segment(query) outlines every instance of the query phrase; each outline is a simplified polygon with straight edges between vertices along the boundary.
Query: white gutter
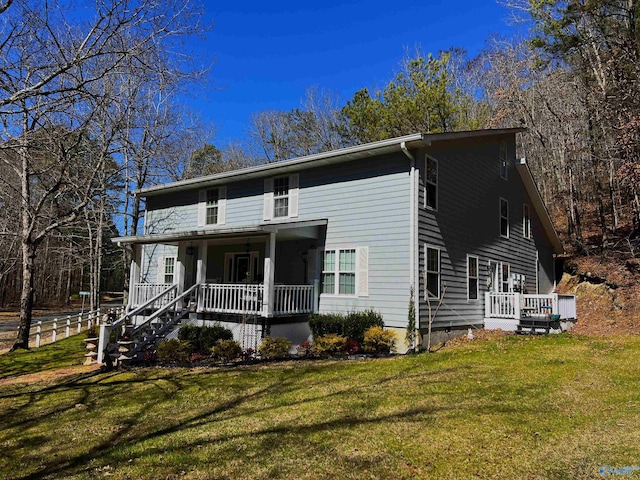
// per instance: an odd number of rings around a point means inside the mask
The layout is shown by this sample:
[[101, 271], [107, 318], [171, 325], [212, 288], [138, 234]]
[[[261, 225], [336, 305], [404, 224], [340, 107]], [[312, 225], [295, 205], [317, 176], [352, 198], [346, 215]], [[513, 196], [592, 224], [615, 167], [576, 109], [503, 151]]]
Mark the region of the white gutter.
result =
[[409, 274], [410, 285], [414, 292], [414, 303], [416, 327], [415, 338], [415, 344], [408, 347], [412, 347], [417, 348], [418, 343], [419, 317], [418, 303], [417, 280], [416, 250], [417, 242], [417, 208], [418, 200], [417, 196], [418, 190], [417, 185], [417, 176], [416, 161], [414, 156], [408, 149], [405, 142], [401, 142], [400, 148], [410, 161], [410, 246], [409, 259], [410, 263]]

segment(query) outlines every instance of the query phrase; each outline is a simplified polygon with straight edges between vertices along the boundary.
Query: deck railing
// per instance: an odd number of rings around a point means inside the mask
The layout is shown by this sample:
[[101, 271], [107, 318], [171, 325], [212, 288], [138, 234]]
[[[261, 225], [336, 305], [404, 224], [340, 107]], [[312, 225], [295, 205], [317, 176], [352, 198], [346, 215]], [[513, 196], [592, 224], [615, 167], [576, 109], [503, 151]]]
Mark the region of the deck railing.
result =
[[[134, 285], [129, 303], [129, 307], [135, 307], [146, 304], [153, 298], [166, 291], [173, 284], [161, 283], [139, 283]], [[163, 301], [172, 301], [175, 297], [175, 290], [173, 297], [163, 297]], [[154, 309], [163, 305], [153, 305]]]
[[314, 285], [275, 285], [274, 315], [289, 315], [309, 313], [313, 313], [314, 303]]
[[264, 287], [263, 284], [202, 284], [200, 291], [200, 300], [198, 303], [200, 309], [205, 312], [225, 313], [236, 314], [254, 314], [259, 315], [262, 311], [262, 299]]
[[497, 292], [489, 292], [485, 294], [485, 316], [488, 318], [502, 318], [519, 319], [525, 317], [542, 317], [552, 314], [556, 314], [560, 315], [560, 319], [576, 319], [576, 308], [575, 295], [547, 294], [528, 294]]

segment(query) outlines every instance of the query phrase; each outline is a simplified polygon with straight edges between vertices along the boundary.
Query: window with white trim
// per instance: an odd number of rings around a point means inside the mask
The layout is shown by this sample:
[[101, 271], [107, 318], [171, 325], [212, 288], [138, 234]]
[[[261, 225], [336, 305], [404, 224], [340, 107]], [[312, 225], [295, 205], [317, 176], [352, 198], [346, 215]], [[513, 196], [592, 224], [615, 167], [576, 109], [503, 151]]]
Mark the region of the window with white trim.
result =
[[530, 212], [528, 204], [523, 204], [523, 236], [528, 239], [531, 238], [531, 225]]
[[225, 225], [227, 187], [224, 186], [207, 189], [203, 189], [199, 191], [198, 213], [198, 226], [221, 225]]
[[479, 278], [479, 260], [477, 256], [467, 255], [467, 282], [468, 300], [478, 300]]
[[500, 198], [500, 234], [502, 237], [509, 238], [509, 207], [508, 202], [505, 198]]
[[440, 248], [425, 245], [425, 276], [426, 286], [425, 291], [428, 297], [437, 299], [440, 298], [441, 291], [440, 289], [441, 281]]
[[274, 218], [283, 217], [287, 217], [289, 213], [289, 176], [284, 177], [279, 177], [274, 179]]
[[[358, 248], [332, 249], [327, 249], [323, 251], [322, 258], [321, 293], [333, 295], [347, 295], [352, 296], [358, 294], [363, 295], [367, 295], [366, 288], [366, 279], [361, 277], [367, 275], [368, 266], [363, 263], [368, 261], [367, 255], [362, 254], [368, 247], [362, 247]], [[357, 289], [356, 279], [358, 272], [361, 278], [358, 282], [362, 285]]]
[[167, 256], [169, 257], [164, 257], [164, 261], [162, 266], [163, 270], [163, 278], [165, 284], [174, 284], [175, 275], [176, 257], [171, 257]]
[[437, 210], [438, 198], [438, 161], [428, 156], [425, 159], [425, 181], [424, 204], [425, 208]]
[[510, 265], [505, 262], [501, 262], [500, 278], [501, 282], [500, 285], [500, 291], [505, 293], [510, 291]]
[[500, 166], [500, 174], [501, 178], [508, 180], [508, 172], [507, 149], [507, 143], [503, 141], [500, 144], [499, 158]]
[[213, 189], [207, 190], [206, 195], [206, 225], [214, 225], [218, 223], [219, 205], [219, 189]]

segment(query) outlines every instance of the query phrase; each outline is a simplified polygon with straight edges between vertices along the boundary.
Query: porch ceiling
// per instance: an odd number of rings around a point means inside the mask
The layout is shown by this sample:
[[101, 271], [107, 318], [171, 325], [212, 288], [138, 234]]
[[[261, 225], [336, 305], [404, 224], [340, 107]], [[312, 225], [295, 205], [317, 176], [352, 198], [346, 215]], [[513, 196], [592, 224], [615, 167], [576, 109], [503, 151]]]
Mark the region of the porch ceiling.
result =
[[219, 239], [237, 236], [252, 236], [276, 233], [279, 240], [303, 238], [317, 238], [319, 233], [319, 227], [327, 225], [328, 219], [316, 219], [318, 220], [269, 223], [239, 227], [221, 227], [154, 234], [118, 237], [111, 240], [119, 245], [126, 244], [143, 244], [174, 243], [182, 241], [210, 239]]

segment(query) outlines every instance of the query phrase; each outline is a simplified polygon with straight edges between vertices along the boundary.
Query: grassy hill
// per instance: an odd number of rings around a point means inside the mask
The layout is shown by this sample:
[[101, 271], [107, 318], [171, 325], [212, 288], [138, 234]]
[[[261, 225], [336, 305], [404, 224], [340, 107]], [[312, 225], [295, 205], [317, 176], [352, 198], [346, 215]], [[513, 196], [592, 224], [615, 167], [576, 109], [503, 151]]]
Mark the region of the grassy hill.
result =
[[295, 361], [229, 369], [181, 368], [144, 368], [113, 372], [89, 371], [75, 365], [83, 353], [75, 338], [31, 352], [18, 352], [0, 356], [0, 478], [20, 479], [69, 478], [153, 479], [268, 478], [316, 479], [324, 478], [599, 478], [602, 466], [621, 468], [640, 464], [640, 338], [630, 336], [599, 338], [565, 335], [534, 337], [499, 336], [463, 342], [432, 354], [360, 361]]

